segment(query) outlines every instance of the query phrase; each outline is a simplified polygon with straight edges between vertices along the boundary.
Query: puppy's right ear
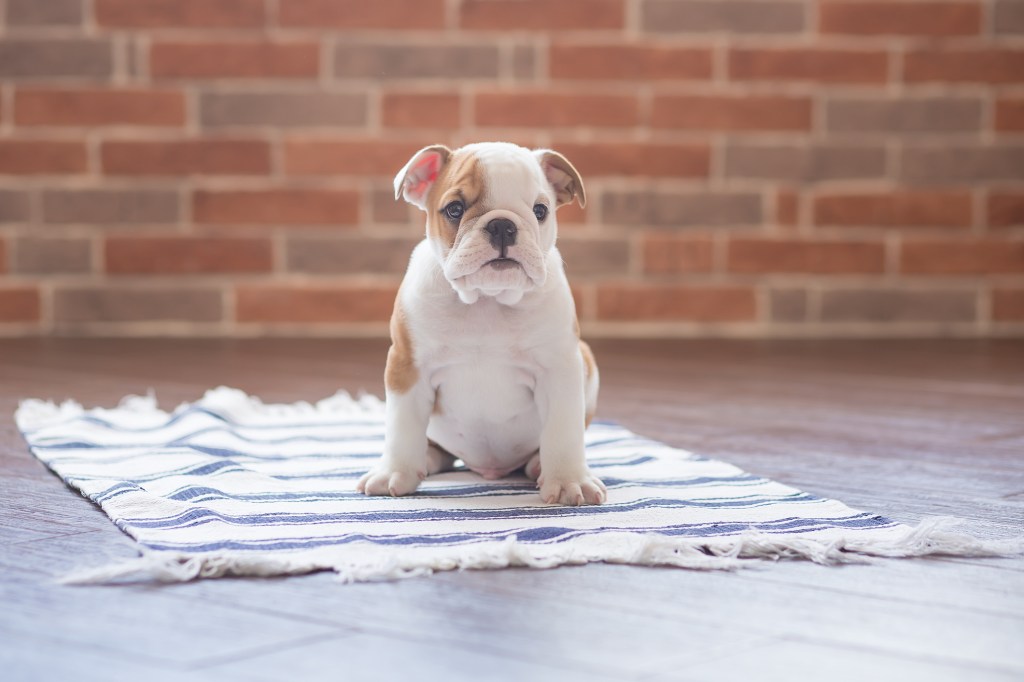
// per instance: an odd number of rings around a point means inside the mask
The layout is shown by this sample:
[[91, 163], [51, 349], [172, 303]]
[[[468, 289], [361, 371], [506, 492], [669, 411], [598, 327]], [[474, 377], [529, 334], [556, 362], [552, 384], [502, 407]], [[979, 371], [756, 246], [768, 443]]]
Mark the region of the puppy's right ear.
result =
[[443, 145], [433, 145], [424, 148], [415, 154], [400, 172], [396, 176], [394, 182], [395, 198], [403, 197], [408, 202], [426, 211], [426, 200], [428, 192], [437, 178], [440, 171], [448, 161], [452, 153], [450, 149]]

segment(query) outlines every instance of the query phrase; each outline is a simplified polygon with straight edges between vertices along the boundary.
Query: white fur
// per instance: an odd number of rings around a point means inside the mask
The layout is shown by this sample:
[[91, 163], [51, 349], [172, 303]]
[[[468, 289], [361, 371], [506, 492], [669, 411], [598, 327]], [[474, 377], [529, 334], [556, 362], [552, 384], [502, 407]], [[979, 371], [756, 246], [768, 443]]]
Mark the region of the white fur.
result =
[[[450, 249], [444, 240], [428, 237], [415, 248], [399, 295], [413, 349], [419, 379], [411, 389], [402, 393], [387, 390], [387, 424], [383, 457], [357, 486], [366, 493], [400, 495], [413, 492], [423, 477], [446, 467], [428, 447], [428, 438], [475, 471], [493, 479], [529, 464], [545, 501], [566, 504], [599, 503], [605, 500], [604, 484], [590, 473], [585, 461], [583, 436], [585, 413], [595, 405], [598, 386], [596, 370], [587, 383], [576, 331], [574, 304], [556, 244], [555, 193], [534, 153], [511, 144], [485, 143], [468, 147], [484, 166], [486, 212], [465, 224], [463, 235]], [[499, 270], [485, 264], [497, 256], [483, 226], [499, 216], [513, 221], [518, 229], [516, 243], [507, 251], [522, 267]], [[547, 219], [539, 224], [532, 211], [535, 203], [544, 203], [550, 208]], [[417, 165], [418, 154], [396, 179], [396, 192], [403, 191], [403, 176]], [[422, 173], [412, 178], [420, 205], [425, 194]]]

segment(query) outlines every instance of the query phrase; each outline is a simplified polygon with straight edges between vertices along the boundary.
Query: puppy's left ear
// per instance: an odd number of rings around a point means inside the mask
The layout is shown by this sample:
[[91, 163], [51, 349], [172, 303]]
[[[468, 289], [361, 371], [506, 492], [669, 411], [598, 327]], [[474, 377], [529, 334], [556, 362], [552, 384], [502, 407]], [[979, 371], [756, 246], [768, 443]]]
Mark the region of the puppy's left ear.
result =
[[560, 206], [570, 203], [575, 198], [581, 207], [585, 207], [586, 203], [585, 189], [580, 174], [570, 162], [561, 154], [551, 150], [541, 149], [533, 152], [556, 194], [556, 205]]
[[436, 180], [441, 169], [448, 161], [452, 153], [450, 149], [443, 145], [433, 145], [422, 149], [415, 154], [396, 176], [394, 180], [395, 198], [404, 197], [406, 201], [426, 211], [426, 201], [429, 190]]

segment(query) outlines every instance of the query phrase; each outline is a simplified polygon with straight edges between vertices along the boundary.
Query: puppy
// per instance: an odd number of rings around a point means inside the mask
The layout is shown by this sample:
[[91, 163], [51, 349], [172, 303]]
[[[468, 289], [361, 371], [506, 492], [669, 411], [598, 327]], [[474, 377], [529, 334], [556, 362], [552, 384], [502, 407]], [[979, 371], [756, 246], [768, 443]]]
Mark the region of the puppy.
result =
[[495, 479], [521, 468], [536, 481], [543, 502], [567, 505], [600, 504], [607, 498], [604, 484], [588, 470], [584, 452], [584, 431], [595, 410], [599, 375], [590, 349], [580, 338], [574, 303], [556, 244], [556, 209], [574, 200], [585, 206], [584, 186], [578, 172], [566, 158], [551, 150], [532, 151], [509, 143], [478, 143], [453, 150], [439, 144], [418, 151], [395, 178], [395, 194], [426, 212], [426, 238], [415, 248], [396, 301], [390, 327], [392, 343], [386, 363], [386, 431], [383, 456], [358, 483], [357, 490], [368, 495], [408, 495], [428, 475], [452, 469], [456, 458], [487, 479]]

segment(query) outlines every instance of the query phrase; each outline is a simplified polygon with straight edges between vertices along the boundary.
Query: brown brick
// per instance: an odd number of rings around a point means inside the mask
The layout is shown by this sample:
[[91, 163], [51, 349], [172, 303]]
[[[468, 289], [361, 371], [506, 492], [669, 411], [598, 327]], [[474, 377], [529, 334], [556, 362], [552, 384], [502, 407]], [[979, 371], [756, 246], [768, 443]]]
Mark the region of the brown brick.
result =
[[998, 228], [1017, 227], [1024, 226], [1024, 191], [995, 191], [989, 195], [987, 205], [987, 226]]
[[100, 26], [112, 28], [259, 28], [265, 23], [264, 0], [236, 0], [212, 2], [208, 0], [94, 0], [96, 21]]
[[463, 0], [460, 9], [459, 21], [462, 28], [467, 29], [504, 31], [517, 29], [543, 31], [618, 29], [625, 26], [625, 11], [624, 0], [561, 0], [553, 3], [546, 0], [516, 0], [501, 2], [490, 0]]
[[30, 195], [28, 191], [10, 190], [0, 190], [0, 223], [23, 222], [29, 221], [31, 216]]
[[152, 45], [149, 58], [149, 67], [151, 75], [156, 78], [315, 78], [319, 72], [319, 44], [315, 42], [279, 42], [261, 41], [233, 42], [218, 41], [214, 42], [158, 42]]
[[7, 272], [7, 253], [8, 249], [7, 246], [7, 242], [0, 236], [0, 274], [3, 274]]
[[560, 227], [567, 226], [580, 226], [587, 221], [587, 210], [581, 207], [575, 202], [561, 206], [557, 210], [557, 217]]
[[814, 220], [816, 225], [854, 227], [884, 227], [888, 228], [923, 227], [970, 228], [972, 221], [972, 200], [969, 192], [956, 192], [900, 191], [885, 193], [830, 194], [818, 195], [814, 202]]
[[404, 142], [381, 140], [371, 140], [362, 138], [342, 140], [338, 139], [301, 138], [286, 141], [284, 148], [284, 169], [287, 174], [304, 175], [381, 176], [391, 178], [403, 167], [416, 151], [426, 146], [426, 142]]
[[210, 288], [181, 288], [175, 287], [145, 288], [134, 285], [121, 287], [84, 287], [77, 285], [67, 288], [58, 288], [54, 297], [54, 319], [58, 328], [85, 323], [104, 322], [219, 322], [222, 317], [222, 295], [219, 290]]
[[204, 127], [246, 126], [287, 127], [318, 126], [323, 127], [362, 126], [367, 120], [367, 99], [365, 94], [314, 92], [219, 92], [203, 92], [200, 101], [200, 120]]
[[548, 59], [550, 76], [555, 79], [598, 80], [636, 80], [649, 81], [672, 80], [706, 80], [711, 78], [713, 65], [711, 48], [685, 48], [673, 46], [658, 46], [635, 44], [556, 44], [551, 46]]
[[602, 198], [602, 218], [604, 223], [630, 226], [683, 227], [729, 226], [738, 225], [759, 225], [762, 221], [762, 202], [760, 194], [745, 192], [717, 192], [681, 193], [675, 190], [645, 190], [640, 191], [606, 190]]
[[826, 127], [829, 132], [854, 133], [894, 133], [898, 134], [978, 132], [981, 128], [982, 118], [981, 101], [976, 98], [954, 97], [919, 97], [895, 99], [858, 98], [833, 98], [828, 100], [826, 106]]
[[992, 320], [999, 322], [1024, 322], [1024, 288], [995, 288], [992, 293]]
[[725, 173], [726, 177], [780, 180], [790, 182], [812, 182], [843, 179], [883, 178], [886, 173], [885, 149], [877, 145], [821, 145], [811, 146], [753, 142], [747, 143], [737, 142], [726, 146], [725, 163]]
[[729, 77], [734, 80], [777, 81], [805, 81], [825, 83], [884, 83], [888, 76], [888, 57], [885, 52], [877, 50], [859, 50], [812, 48], [733, 48], [728, 53]]
[[83, 19], [83, 0], [6, 0], [6, 21], [9, 26], [53, 26], [76, 25], [81, 24]]
[[358, 222], [360, 198], [358, 192], [347, 190], [283, 189], [261, 190], [199, 190], [193, 196], [194, 220], [199, 223], [222, 224], [285, 225], [353, 225]]
[[335, 323], [358, 322], [384, 322], [390, 318], [397, 292], [397, 287], [383, 286], [291, 286], [275, 285], [257, 286], [239, 286], [237, 290], [237, 322], [287, 323]]
[[670, 274], [703, 273], [710, 272], [713, 267], [713, 243], [711, 238], [706, 236], [683, 236], [660, 234], [647, 234], [643, 241], [643, 269], [646, 274]]
[[370, 3], [363, 0], [279, 0], [279, 23], [284, 26], [354, 29], [440, 29], [444, 27], [445, 17], [445, 0], [417, 0], [413, 3], [406, 0], [374, 0]]
[[983, 181], [1016, 180], [1024, 179], [1024, 146], [1017, 145], [983, 146], [944, 144], [945, 145], [916, 146], [908, 145], [904, 147], [900, 165], [900, 179], [905, 182], [968, 183]]
[[159, 141], [114, 140], [103, 142], [101, 149], [101, 164], [104, 173], [111, 175], [152, 176], [213, 175], [265, 175], [271, 171], [270, 146], [267, 141], [251, 139], [201, 138], [163, 142]]
[[1024, 274], [1024, 241], [1015, 241], [996, 239], [965, 239], [961, 240], [905, 240], [902, 245], [900, 271], [906, 274], [951, 275]]
[[639, 124], [639, 108], [635, 97], [619, 95], [562, 93], [545, 91], [521, 91], [515, 92], [502, 91], [478, 93], [474, 100], [474, 118], [477, 126], [571, 127], [582, 126], [609, 127], [627, 127]]
[[59, 274], [88, 273], [92, 270], [91, 240], [79, 238], [47, 238], [21, 237], [14, 242], [13, 271], [22, 274]]
[[709, 173], [711, 152], [709, 144], [703, 143], [678, 144], [674, 143], [604, 142], [578, 143], [558, 142], [551, 146], [570, 160], [584, 178], [596, 176], [679, 177], [707, 177]]
[[643, 30], [651, 32], [671, 32], [688, 33], [724, 32], [740, 34], [782, 34], [803, 32], [805, 24], [805, 8], [803, 2], [782, 0], [768, 2], [761, 0], [731, 0], [724, 2], [720, 0], [645, 0], [641, 10], [641, 23]]
[[955, 290], [911, 290], [887, 288], [830, 289], [822, 292], [820, 314], [821, 322], [971, 322], [977, 318], [977, 296], [973, 291]]
[[536, 51], [532, 45], [514, 45], [512, 53], [512, 73], [513, 77], [519, 80], [534, 80], [537, 70], [537, 62]]
[[885, 268], [885, 245], [879, 241], [818, 241], [791, 239], [733, 238], [728, 245], [727, 268], [729, 272], [740, 273], [833, 274], [881, 274]]
[[823, 2], [819, 9], [821, 33], [829, 34], [864, 35], [870, 36], [885, 35], [943, 37], [980, 34], [983, 14], [979, 2], [906, 2], [891, 0], [884, 2]]
[[1004, 97], [996, 100], [995, 107], [995, 130], [1002, 132], [1024, 132], [1024, 98], [1018, 97]]
[[907, 82], [930, 82], [1008, 84], [1024, 82], [1024, 49], [988, 47], [984, 48], [936, 48], [930, 47], [908, 51], [904, 58], [903, 74]]
[[445, 93], [387, 92], [382, 95], [381, 110], [382, 125], [389, 128], [454, 130], [460, 127], [461, 112], [461, 101], [459, 93]]
[[772, 288], [769, 292], [769, 318], [775, 322], [803, 322], [807, 320], [808, 312], [808, 297], [806, 289], [794, 288]]
[[180, 219], [179, 192], [172, 190], [130, 189], [102, 189], [70, 190], [46, 190], [43, 194], [43, 222], [55, 224], [73, 224], [77, 223], [102, 225], [111, 224], [156, 224], [175, 223]]
[[110, 76], [113, 69], [112, 43], [108, 40], [78, 39], [29, 39], [5, 38], [0, 40], [0, 78], [11, 78], [76, 77], [97, 78]]
[[755, 131], [759, 130], [798, 131], [809, 131], [812, 124], [812, 102], [810, 98], [766, 95], [661, 95], [654, 98], [650, 124], [656, 128], [728, 131]]
[[569, 277], [594, 276], [605, 277], [626, 274], [629, 268], [630, 256], [630, 248], [627, 240], [620, 238], [576, 237], [559, 237], [558, 248], [563, 258]]
[[776, 207], [775, 220], [777, 225], [787, 227], [794, 227], [798, 225], [800, 221], [799, 208], [800, 210], [800, 193], [791, 189], [780, 189], [776, 193], [775, 209]]
[[1017, 0], [995, 0], [995, 5], [993, 9], [993, 26], [995, 34], [1019, 34], [1024, 33], [1024, 4]]
[[41, 310], [39, 289], [31, 287], [7, 286], [0, 288], [0, 323], [35, 322], [39, 320]]
[[373, 223], [408, 223], [413, 222], [422, 224], [426, 219], [421, 219], [422, 213], [401, 199], [395, 199], [393, 186], [384, 188], [370, 190], [370, 203]]
[[0, 140], [0, 175], [76, 174], [85, 172], [87, 168], [87, 155], [85, 143], [76, 141], [15, 140]]
[[411, 252], [420, 239], [415, 237], [405, 238], [372, 238], [353, 236], [324, 237], [290, 236], [287, 241], [286, 266], [289, 271], [307, 274], [385, 273], [398, 274], [404, 273], [409, 262]]
[[334, 52], [333, 71], [335, 78], [365, 78], [377, 80], [434, 78], [451, 79], [496, 78], [499, 70], [499, 56], [497, 46], [489, 44], [483, 45], [411, 45], [378, 43], [368, 44], [341, 43], [337, 45]]
[[250, 273], [269, 272], [272, 267], [272, 247], [269, 239], [259, 238], [175, 237], [109, 237], [105, 243], [105, 255], [106, 271], [111, 274], [143, 274], [184, 275], [222, 273]]
[[756, 316], [756, 302], [753, 288], [731, 286], [699, 287], [677, 285], [615, 284], [600, 284], [597, 293], [598, 318], [604, 320], [627, 321], [741, 322], [754, 320]]
[[75, 89], [55, 88], [37, 89], [18, 89], [15, 94], [15, 122], [22, 126], [91, 126], [121, 125], [156, 126], [184, 126], [186, 117], [185, 93], [172, 90], [79, 88]]

